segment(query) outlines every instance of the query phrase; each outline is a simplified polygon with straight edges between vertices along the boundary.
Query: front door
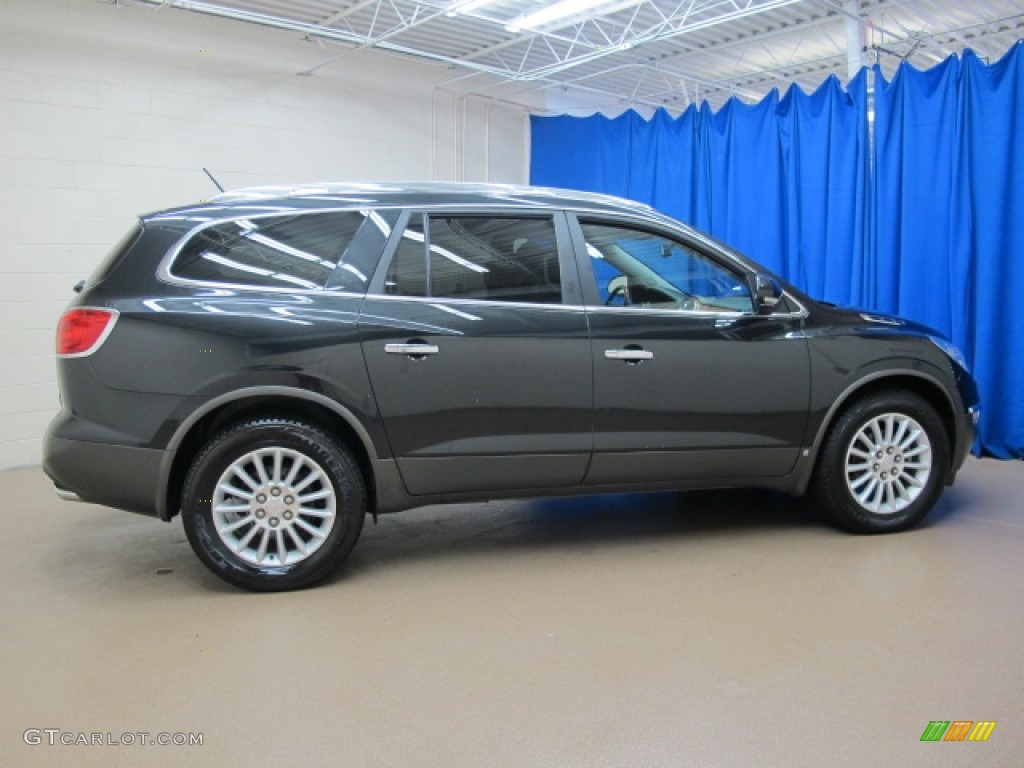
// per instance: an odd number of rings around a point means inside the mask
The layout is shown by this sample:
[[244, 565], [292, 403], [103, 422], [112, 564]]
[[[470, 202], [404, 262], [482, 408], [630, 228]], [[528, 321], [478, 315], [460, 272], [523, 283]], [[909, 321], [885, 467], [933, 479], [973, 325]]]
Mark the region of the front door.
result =
[[573, 225], [579, 252], [591, 329], [595, 390], [595, 454], [585, 484], [598, 485], [655, 481], [713, 485], [717, 479], [773, 477], [786, 474], [796, 463], [806, 422], [810, 387], [809, 359], [799, 314], [786, 304], [770, 316], [755, 315], [745, 269], [707, 248], [703, 250], [670, 234], [625, 222], [582, 218]]

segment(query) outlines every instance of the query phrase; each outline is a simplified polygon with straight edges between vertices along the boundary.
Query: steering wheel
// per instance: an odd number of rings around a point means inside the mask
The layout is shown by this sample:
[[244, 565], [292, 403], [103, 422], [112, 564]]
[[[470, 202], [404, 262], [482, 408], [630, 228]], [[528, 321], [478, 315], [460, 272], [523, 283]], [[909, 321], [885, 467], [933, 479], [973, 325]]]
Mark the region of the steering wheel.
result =
[[604, 303], [606, 306], [610, 306], [616, 298], [621, 297], [625, 306], [630, 304], [626, 289], [626, 283], [621, 283], [613, 287]]

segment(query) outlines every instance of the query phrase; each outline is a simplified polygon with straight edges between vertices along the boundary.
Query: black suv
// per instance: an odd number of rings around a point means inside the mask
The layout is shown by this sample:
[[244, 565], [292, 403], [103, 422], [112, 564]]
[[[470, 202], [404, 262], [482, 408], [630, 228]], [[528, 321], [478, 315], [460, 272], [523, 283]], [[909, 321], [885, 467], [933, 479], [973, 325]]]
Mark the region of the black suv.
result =
[[167, 521], [180, 512], [189, 541], [205, 564], [229, 582], [251, 589], [274, 590], [310, 585], [334, 571], [355, 544], [366, 516], [439, 502], [632, 490], [756, 486], [803, 494], [808, 488], [821, 511], [849, 531], [878, 532], [905, 529], [923, 518], [966, 459], [977, 415], [977, 390], [957, 350], [931, 330], [896, 318], [819, 304], [729, 248], [645, 206], [609, 197], [544, 189], [483, 185], [330, 185], [258, 188], [224, 194], [210, 202], [144, 216], [80, 290], [60, 321], [57, 344], [62, 409], [46, 433], [44, 468], [61, 495], [155, 516]]

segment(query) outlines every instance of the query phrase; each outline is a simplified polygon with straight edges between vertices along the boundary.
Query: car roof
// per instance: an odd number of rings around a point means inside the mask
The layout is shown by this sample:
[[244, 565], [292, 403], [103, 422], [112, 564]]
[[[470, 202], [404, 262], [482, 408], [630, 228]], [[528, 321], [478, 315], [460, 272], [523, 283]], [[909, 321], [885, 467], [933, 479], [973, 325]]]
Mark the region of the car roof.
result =
[[297, 185], [258, 186], [227, 191], [201, 204], [174, 208], [143, 215], [142, 220], [152, 222], [183, 218], [197, 220], [228, 217], [238, 214], [250, 215], [262, 211], [266, 213], [335, 208], [364, 207], [426, 207], [443, 206], [478, 207], [513, 206], [543, 210], [578, 209], [600, 212], [619, 212], [661, 217], [656, 211], [647, 205], [607, 195], [570, 190], [513, 185], [455, 182], [325, 182]]

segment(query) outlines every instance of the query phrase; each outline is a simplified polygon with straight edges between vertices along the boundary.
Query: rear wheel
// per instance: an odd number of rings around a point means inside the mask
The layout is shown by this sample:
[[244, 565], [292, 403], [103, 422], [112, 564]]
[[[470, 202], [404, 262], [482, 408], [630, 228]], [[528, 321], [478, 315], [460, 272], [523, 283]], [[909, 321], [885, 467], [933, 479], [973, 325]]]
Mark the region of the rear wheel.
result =
[[182, 517], [189, 543], [206, 566], [226, 581], [249, 590], [270, 591], [301, 588], [321, 581], [338, 567], [358, 540], [366, 512], [366, 492], [361, 470], [349, 452], [316, 427], [287, 419], [267, 418], [241, 422], [212, 438], [192, 463], [183, 488]]
[[903, 530], [919, 522], [931, 509], [941, 494], [945, 470], [949, 462], [948, 438], [940, 417], [927, 401], [909, 392], [889, 391], [857, 401], [843, 412], [830, 431], [821, 452], [812, 490], [817, 505], [838, 526], [854, 532], [871, 533]]

